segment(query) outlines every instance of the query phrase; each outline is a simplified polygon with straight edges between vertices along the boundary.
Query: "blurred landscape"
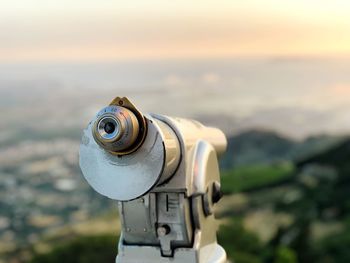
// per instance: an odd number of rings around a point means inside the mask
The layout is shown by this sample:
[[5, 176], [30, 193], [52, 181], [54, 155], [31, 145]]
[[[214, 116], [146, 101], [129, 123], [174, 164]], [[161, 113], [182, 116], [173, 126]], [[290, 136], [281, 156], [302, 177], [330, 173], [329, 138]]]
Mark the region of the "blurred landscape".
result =
[[0, 64], [0, 262], [58, 262], [64, 257], [66, 262], [112, 262], [117, 252], [117, 240], [119, 233], [119, 223], [115, 203], [94, 193], [84, 180], [78, 166], [78, 149], [82, 130], [98, 110], [117, 96], [127, 96], [143, 111], [197, 119], [208, 125], [214, 125], [224, 130], [229, 140], [228, 152], [221, 158], [222, 184], [225, 195], [217, 210], [217, 215], [221, 223], [218, 239], [235, 263], [282, 262], [286, 263], [307, 262], [349, 262], [350, 230], [349, 220], [350, 210], [349, 194], [350, 178], [350, 60], [338, 58], [308, 58], [274, 57], [270, 58], [249, 58], [182, 60], [170, 60], [84, 64], [44, 63]]

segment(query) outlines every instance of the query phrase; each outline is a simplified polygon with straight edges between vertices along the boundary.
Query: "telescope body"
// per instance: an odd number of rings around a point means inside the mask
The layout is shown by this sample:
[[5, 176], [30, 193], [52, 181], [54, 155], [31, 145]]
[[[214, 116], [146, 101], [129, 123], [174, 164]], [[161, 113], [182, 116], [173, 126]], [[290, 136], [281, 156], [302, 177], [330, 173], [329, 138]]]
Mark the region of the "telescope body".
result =
[[101, 110], [84, 131], [80, 151], [80, 167], [88, 183], [100, 194], [117, 201], [122, 228], [116, 263], [181, 263], [226, 263], [226, 253], [216, 240], [217, 223], [214, 216], [215, 204], [221, 199], [220, 178], [217, 156], [226, 150], [226, 137], [219, 129], [207, 127], [196, 121], [153, 114], [143, 115], [128, 99], [116, 97], [111, 104]]

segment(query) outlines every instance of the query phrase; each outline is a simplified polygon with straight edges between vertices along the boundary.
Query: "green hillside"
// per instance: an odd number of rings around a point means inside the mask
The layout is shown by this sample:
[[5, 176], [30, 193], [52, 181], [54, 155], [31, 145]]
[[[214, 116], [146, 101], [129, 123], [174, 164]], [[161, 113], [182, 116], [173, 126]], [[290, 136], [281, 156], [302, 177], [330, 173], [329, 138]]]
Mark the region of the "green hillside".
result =
[[225, 194], [230, 194], [253, 190], [270, 186], [278, 184], [284, 182], [286, 182], [293, 177], [294, 169], [294, 164], [287, 162], [278, 163], [269, 165], [265, 164], [246, 166], [241, 166], [235, 169], [233, 169], [223, 172], [221, 179], [222, 189]]
[[220, 164], [222, 169], [226, 170], [242, 166], [262, 164], [269, 164], [277, 162], [286, 161], [296, 162], [324, 151], [331, 148], [344, 140], [343, 136], [333, 136], [323, 135], [310, 137], [301, 141], [297, 141], [271, 131], [250, 130], [228, 138], [228, 146], [226, 154], [220, 159]]

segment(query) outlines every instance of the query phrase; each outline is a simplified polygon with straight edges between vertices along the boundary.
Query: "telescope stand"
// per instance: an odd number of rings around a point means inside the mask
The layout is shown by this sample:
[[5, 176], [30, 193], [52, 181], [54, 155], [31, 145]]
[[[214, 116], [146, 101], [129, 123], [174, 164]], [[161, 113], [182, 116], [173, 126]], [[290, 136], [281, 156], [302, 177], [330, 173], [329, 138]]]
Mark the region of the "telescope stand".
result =
[[204, 247], [198, 251], [198, 250], [191, 248], [185, 248], [177, 249], [174, 254], [174, 257], [170, 258], [164, 257], [160, 257], [160, 249], [155, 247], [133, 246], [120, 246], [117, 258], [116, 259], [116, 263], [195, 263], [227, 263], [226, 253], [220, 245], [216, 244], [212, 244]]

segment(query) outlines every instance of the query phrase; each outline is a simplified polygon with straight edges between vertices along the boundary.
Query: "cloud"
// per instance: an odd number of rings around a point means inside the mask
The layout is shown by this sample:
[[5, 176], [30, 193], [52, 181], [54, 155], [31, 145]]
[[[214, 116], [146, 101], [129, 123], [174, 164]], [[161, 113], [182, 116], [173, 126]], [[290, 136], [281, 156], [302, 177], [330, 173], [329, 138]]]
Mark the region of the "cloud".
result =
[[209, 72], [204, 74], [201, 76], [201, 79], [204, 84], [211, 85], [218, 84], [220, 82], [221, 78], [219, 74], [213, 72]]
[[14, 0], [3, 4], [0, 10], [0, 57], [1, 61], [46, 60], [98, 60], [174, 58], [285, 55], [317, 55], [350, 54], [350, 45], [348, 12], [350, 5], [347, 1], [336, 0], [329, 4], [325, 2], [303, 1], [288, 2], [273, 0], [264, 1], [250, 0], [240, 2], [219, 0], [215, 2], [203, 0], [200, 5], [190, 1], [171, 1], [149, 0], [147, 4], [140, 2], [131, 4], [126, 1], [101, 1], [93, 0], [87, 1], [79, 0], [75, 1], [33, 0], [22, 1]]
[[341, 96], [342, 98], [347, 97], [347, 99], [350, 99], [350, 83], [341, 83], [330, 87], [330, 93], [333, 95], [337, 96]]
[[164, 85], [167, 87], [173, 87], [177, 88], [181, 87], [186, 86], [187, 83], [188, 85], [188, 80], [183, 77], [180, 76], [175, 74], [170, 74], [166, 76], [164, 80]]

